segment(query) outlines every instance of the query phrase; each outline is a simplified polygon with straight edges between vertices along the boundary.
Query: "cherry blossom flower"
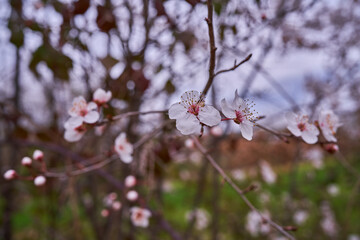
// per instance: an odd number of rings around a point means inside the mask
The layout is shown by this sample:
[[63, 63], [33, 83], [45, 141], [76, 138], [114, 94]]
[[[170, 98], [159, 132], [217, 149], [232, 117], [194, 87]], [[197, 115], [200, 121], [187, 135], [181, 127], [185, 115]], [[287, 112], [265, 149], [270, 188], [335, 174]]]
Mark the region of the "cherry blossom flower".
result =
[[126, 177], [125, 180], [125, 186], [128, 188], [134, 187], [136, 185], [136, 181], [137, 182], [135, 177], [131, 175], [130, 175]]
[[106, 103], [111, 100], [112, 95], [111, 91], [106, 91], [101, 88], [98, 88], [93, 94], [93, 100], [96, 104], [101, 105], [105, 104]]
[[83, 122], [91, 124], [97, 122], [100, 116], [98, 112], [97, 111], [97, 105], [93, 102], [91, 102], [87, 103], [85, 99], [81, 96], [74, 98], [72, 105], [73, 104], [71, 108], [68, 112], [71, 117], [81, 119]]
[[11, 169], [7, 170], [4, 174], [5, 175], [3, 175], [6, 180], [11, 180], [16, 178], [17, 176], [17, 174], [15, 170]]
[[126, 195], [126, 198], [130, 201], [136, 201], [138, 198], [138, 193], [134, 190], [129, 191]]
[[27, 166], [27, 167], [31, 166], [32, 163], [32, 159], [29, 157], [23, 157], [21, 161], [21, 163], [23, 166]]
[[43, 159], [44, 155], [42, 151], [40, 150], [35, 150], [33, 154], [33, 159], [37, 161], [41, 161]]
[[313, 144], [317, 142], [318, 140], [319, 131], [315, 125], [310, 123], [309, 124], [309, 119], [307, 115], [298, 115], [291, 112], [287, 112], [286, 115], [287, 120], [288, 124], [287, 128], [294, 136], [299, 137], [301, 136], [304, 141], [309, 144]]
[[36, 186], [42, 186], [46, 183], [46, 179], [45, 177], [40, 175], [41, 176], [37, 176], [34, 180], [35, 187]]
[[192, 211], [186, 213], [186, 219], [189, 221], [195, 220], [195, 228], [199, 230], [205, 229], [209, 224], [210, 220], [208, 219], [210, 218], [209, 214], [206, 210], [202, 209], [196, 209]]
[[116, 201], [112, 203], [112, 209], [116, 211], [120, 210], [122, 206], [121, 203], [122, 202]]
[[[264, 222], [262, 217], [255, 211], [251, 211], [247, 214], [246, 221], [246, 225], [245, 227], [248, 232], [254, 237], [258, 236], [260, 234], [266, 234], [270, 232], [270, 226], [268, 223]], [[270, 218], [270, 216], [269, 212], [265, 211], [267, 212], [262, 213], [265, 218]]]
[[331, 142], [335, 142], [338, 140], [335, 138], [335, 134], [337, 130], [337, 128], [341, 126], [341, 124], [337, 115], [334, 114], [333, 111], [329, 110], [325, 110], [327, 111], [322, 111], [320, 112], [319, 121], [319, 125], [323, 135], [327, 141]]
[[117, 152], [121, 159], [124, 163], [128, 163], [132, 162], [133, 158], [132, 156], [133, 152], [133, 145], [127, 141], [126, 134], [124, 133], [120, 133], [120, 134], [115, 140], [115, 151]]
[[74, 142], [78, 141], [82, 138], [86, 131], [87, 130], [83, 123], [83, 121], [82, 119], [77, 117], [73, 117], [66, 121], [64, 125], [65, 130], [64, 137], [68, 142]]
[[253, 129], [255, 118], [254, 113], [254, 109], [252, 112], [251, 108], [255, 105], [253, 105], [247, 101], [249, 100], [243, 100], [238, 94], [236, 89], [235, 94], [235, 96], [233, 101], [230, 105], [225, 99], [222, 99], [221, 103], [222, 113], [228, 118], [233, 119], [233, 121], [239, 125], [242, 136], [249, 141], [252, 140], [253, 134]]
[[303, 210], [298, 210], [298, 212], [297, 210], [293, 216], [293, 219], [296, 224], [299, 225], [303, 224], [308, 218], [309, 216], [308, 212], [307, 212]]
[[186, 91], [181, 97], [181, 102], [178, 102], [172, 105], [169, 110], [169, 119], [176, 119], [176, 126], [179, 131], [184, 135], [197, 134], [201, 131], [202, 124], [212, 127], [220, 123], [221, 119], [220, 113], [213, 107], [205, 104], [204, 99], [200, 99], [200, 93], [196, 91]]
[[148, 210], [143, 208], [137, 207], [132, 207], [130, 210], [131, 216], [132, 217], [130, 217], [133, 224], [134, 225], [140, 227], [144, 227], [144, 228], [148, 227], [149, 223], [149, 217], [151, 217], [151, 212]]
[[105, 218], [108, 217], [110, 213], [108, 209], [103, 209], [101, 212], [101, 216]]
[[277, 177], [276, 174], [271, 167], [269, 163], [265, 161], [261, 161], [260, 164], [261, 174], [263, 179], [266, 183], [271, 184], [275, 183]]

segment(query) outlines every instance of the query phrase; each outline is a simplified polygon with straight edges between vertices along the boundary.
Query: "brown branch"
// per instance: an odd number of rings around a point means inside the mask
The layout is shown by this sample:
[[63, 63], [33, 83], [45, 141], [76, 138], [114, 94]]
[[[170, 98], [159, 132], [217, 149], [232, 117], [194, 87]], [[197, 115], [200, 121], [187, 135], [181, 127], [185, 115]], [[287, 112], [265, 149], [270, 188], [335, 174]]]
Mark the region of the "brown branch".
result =
[[205, 87], [204, 88], [201, 95], [201, 98], [205, 97], [213, 82], [215, 76], [214, 71], [215, 71], [216, 59], [216, 49], [214, 33], [213, 20], [213, 7], [212, 0], [207, 0], [208, 17], [204, 19], [207, 23], [209, 31], [208, 30], [209, 36], [209, 48], [210, 53], [209, 70], [209, 75], [208, 80]]
[[232, 68], [226, 69], [221, 70], [215, 73], [214, 77], [220, 74], [231, 71], [235, 70], [237, 68], [244, 63], [250, 60], [252, 56], [252, 54], [249, 54], [246, 58], [239, 63], [237, 64], [235, 59], [234, 66]]
[[273, 221], [269, 218], [263, 216], [263, 215], [248, 199], [245, 195], [245, 192], [240, 189], [231, 179], [224, 171], [216, 162], [199, 141], [194, 135], [192, 138], [194, 140], [195, 144], [200, 151], [208, 160], [211, 164], [218, 172], [223, 178], [238, 194], [252, 211], [254, 211], [260, 215], [264, 221], [265, 222], [269, 223], [270, 225], [281, 233], [289, 239], [294, 240], [295, 240], [295, 238], [284, 230], [284, 228]]

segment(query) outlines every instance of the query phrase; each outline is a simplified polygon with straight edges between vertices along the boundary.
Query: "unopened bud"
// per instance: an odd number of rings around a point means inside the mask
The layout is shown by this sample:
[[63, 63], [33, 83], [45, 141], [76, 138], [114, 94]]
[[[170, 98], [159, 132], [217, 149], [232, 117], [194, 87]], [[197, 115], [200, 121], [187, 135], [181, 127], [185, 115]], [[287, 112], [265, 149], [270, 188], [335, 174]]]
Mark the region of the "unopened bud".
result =
[[126, 198], [130, 201], [136, 201], [138, 198], [138, 193], [136, 191], [132, 190], [128, 192], [126, 196]]
[[23, 157], [21, 161], [21, 163], [23, 166], [27, 166], [27, 167], [31, 166], [32, 163], [32, 159], [29, 157]]
[[11, 169], [9, 170], [8, 170], [3, 174], [5, 175], [3, 175], [6, 180], [11, 180], [16, 178], [17, 176], [17, 174], [15, 170]]
[[134, 176], [130, 175], [126, 177], [125, 180], [125, 186], [128, 188], [130, 188], [136, 185], [136, 178]]
[[120, 210], [122, 205], [121, 204], [119, 201], [114, 201], [116, 202], [113, 202], [112, 206], [113, 210], [117, 211]]
[[104, 217], [104, 218], [109, 216], [109, 210], [105, 209], [104, 208], [101, 212], [101, 216]]
[[35, 187], [36, 186], [43, 186], [46, 182], [46, 178], [43, 176], [37, 176], [34, 180]]
[[39, 150], [35, 150], [33, 154], [33, 159], [38, 161], [42, 161], [42, 160], [44, 156], [43, 152]]
[[333, 154], [337, 152], [338, 150], [339, 152], [339, 146], [337, 144], [329, 143], [330, 144], [325, 144], [323, 147], [325, 150], [331, 154]]

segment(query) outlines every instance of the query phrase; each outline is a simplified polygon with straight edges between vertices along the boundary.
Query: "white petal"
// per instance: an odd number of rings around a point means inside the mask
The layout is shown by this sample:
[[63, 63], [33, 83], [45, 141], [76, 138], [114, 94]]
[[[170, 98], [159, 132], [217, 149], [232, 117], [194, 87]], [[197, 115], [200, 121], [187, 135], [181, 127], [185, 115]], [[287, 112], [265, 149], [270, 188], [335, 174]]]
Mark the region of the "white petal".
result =
[[317, 127], [313, 124], [307, 123], [306, 125], [306, 129], [315, 135], [319, 135], [319, 131]]
[[89, 102], [87, 105], [87, 110], [90, 111], [97, 110], [97, 104], [93, 102]]
[[225, 99], [222, 99], [221, 104], [222, 113], [228, 118], [236, 118], [235, 108], [234, 110], [232, 107], [231, 108]]
[[241, 123], [240, 125], [240, 129], [242, 136], [246, 139], [250, 141], [251, 139], [252, 141], [253, 133], [253, 126], [249, 124]]
[[237, 90], [236, 90], [234, 99], [232, 105], [233, 109], [239, 110], [243, 110], [246, 106], [245, 101], [237, 94]]
[[292, 112], [286, 112], [286, 113], [285, 115], [288, 122], [289, 123], [297, 123], [297, 115]]
[[200, 120], [200, 121], [208, 126], [214, 126], [220, 123], [221, 122], [221, 118], [220, 114], [218, 110], [211, 106], [205, 106], [201, 108], [200, 109], [199, 114], [198, 116]]
[[79, 141], [82, 137], [84, 135], [85, 131], [81, 132], [76, 131], [76, 130], [69, 129], [65, 131], [64, 136], [65, 140], [69, 142], [74, 142]]
[[180, 102], [173, 104], [170, 108], [168, 112], [169, 114], [169, 118], [171, 119], [175, 119], [184, 118], [187, 112], [187, 108]]
[[100, 116], [98, 112], [94, 111], [91, 111], [87, 113], [84, 118], [84, 122], [92, 124], [93, 123], [94, 123], [98, 120]]
[[295, 123], [292, 123], [288, 125], [287, 128], [294, 136], [299, 137], [301, 135], [301, 131], [300, 130]]
[[313, 134], [315, 133], [307, 130], [301, 133], [303, 134], [301, 136], [304, 141], [309, 144], [313, 144], [317, 142], [318, 139], [316, 134]]
[[333, 135], [331, 131], [324, 131], [323, 129], [322, 133], [323, 131], [323, 135], [326, 140], [330, 142], [337, 142], [337, 140], [335, 136]]
[[101, 100], [106, 93], [104, 89], [100, 88], [98, 88], [93, 94], [93, 99], [96, 100]]
[[177, 129], [183, 134], [185, 135], [189, 135], [195, 133], [200, 133], [201, 129], [201, 126], [199, 120], [193, 115], [188, 113], [184, 118], [178, 119], [177, 118], [176, 125]]
[[193, 91], [188, 91], [184, 93], [181, 97], [182, 102], [184, 102], [190, 105], [193, 103], [197, 103], [198, 102], [200, 97], [200, 93], [198, 91], [192, 90]]
[[122, 132], [122, 134], [121, 132], [115, 140], [115, 144], [116, 146], [124, 144], [124, 143], [126, 140], [126, 133]]
[[64, 128], [67, 129], [74, 129], [82, 125], [84, 118], [80, 116], [75, 116], [77, 117], [72, 117], [65, 122], [64, 124]]
[[120, 156], [121, 160], [125, 163], [127, 163], [127, 164], [132, 162], [133, 158], [131, 155], [127, 154], [121, 154]]

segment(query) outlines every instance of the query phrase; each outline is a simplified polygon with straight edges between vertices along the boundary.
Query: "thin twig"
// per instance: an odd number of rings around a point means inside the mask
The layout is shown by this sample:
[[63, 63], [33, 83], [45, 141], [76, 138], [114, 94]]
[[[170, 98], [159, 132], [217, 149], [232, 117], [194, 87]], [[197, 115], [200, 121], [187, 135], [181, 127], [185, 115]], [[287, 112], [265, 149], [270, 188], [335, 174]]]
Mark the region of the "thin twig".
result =
[[233, 67], [228, 69], [224, 69], [219, 71], [214, 74], [214, 77], [220, 74], [231, 71], [235, 70], [237, 68], [244, 63], [250, 60], [252, 56], [252, 54], [249, 54], [246, 58], [239, 63], [237, 64], [235, 59], [234, 65]]
[[294, 240], [295, 240], [295, 238], [284, 230], [282, 226], [279, 225], [273, 221], [269, 218], [263, 216], [263, 215], [248, 199], [245, 195], [245, 192], [240, 189], [231, 179], [224, 171], [216, 162], [199, 141], [194, 135], [192, 138], [194, 140], [195, 144], [203, 155], [207, 158], [212, 165], [219, 173], [223, 178], [239, 195], [251, 210], [254, 211], [260, 215], [264, 221], [270, 224], [270, 225], [281, 233], [289, 239]]

